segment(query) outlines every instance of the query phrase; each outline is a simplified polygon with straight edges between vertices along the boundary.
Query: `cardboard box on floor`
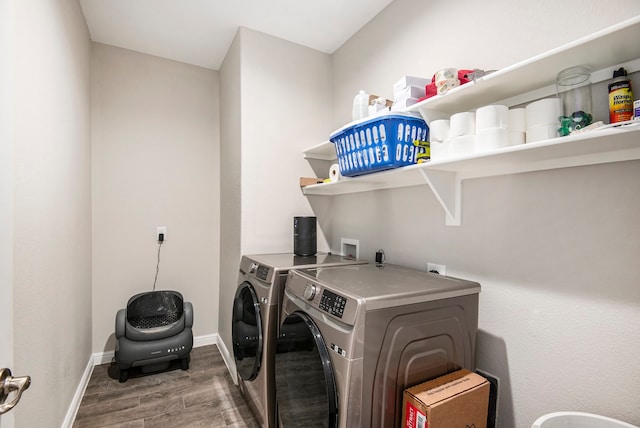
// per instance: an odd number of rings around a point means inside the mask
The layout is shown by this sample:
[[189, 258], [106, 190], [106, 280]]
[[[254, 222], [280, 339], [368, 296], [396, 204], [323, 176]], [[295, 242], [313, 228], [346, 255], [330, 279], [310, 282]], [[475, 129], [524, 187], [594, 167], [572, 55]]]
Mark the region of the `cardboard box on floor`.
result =
[[402, 428], [455, 428], [459, 427], [486, 428], [490, 386], [488, 381], [481, 376], [466, 369], [463, 369], [409, 388], [404, 391], [402, 422]]

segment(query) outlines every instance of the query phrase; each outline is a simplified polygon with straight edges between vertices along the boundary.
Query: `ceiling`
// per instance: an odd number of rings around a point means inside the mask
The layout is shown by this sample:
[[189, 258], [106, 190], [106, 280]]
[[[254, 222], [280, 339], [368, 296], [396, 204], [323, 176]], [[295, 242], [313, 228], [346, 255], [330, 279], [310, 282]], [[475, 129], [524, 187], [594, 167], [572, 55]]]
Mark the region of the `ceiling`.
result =
[[239, 27], [243, 26], [331, 54], [383, 9], [394, 0], [79, 0], [93, 41], [179, 61], [212, 69], [218, 70]]

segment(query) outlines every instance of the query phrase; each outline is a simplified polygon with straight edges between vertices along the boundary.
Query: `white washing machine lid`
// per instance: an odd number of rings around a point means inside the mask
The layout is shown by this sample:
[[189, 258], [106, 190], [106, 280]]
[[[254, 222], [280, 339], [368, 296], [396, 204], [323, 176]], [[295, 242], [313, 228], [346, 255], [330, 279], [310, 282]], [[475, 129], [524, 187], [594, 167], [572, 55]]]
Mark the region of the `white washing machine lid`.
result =
[[322, 285], [324, 289], [328, 289], [356, 300], [368, 310], [392, 307], [409, 304], [452, 298], [479, 293], [481, 288], [479, 283], [451, 277], [442, 276], [396, 265], [388, 264], [380, 266], [368, 264], [362, 265], [335, 267], [321, 267], [310, 269], [296, 269], [296, 272]]

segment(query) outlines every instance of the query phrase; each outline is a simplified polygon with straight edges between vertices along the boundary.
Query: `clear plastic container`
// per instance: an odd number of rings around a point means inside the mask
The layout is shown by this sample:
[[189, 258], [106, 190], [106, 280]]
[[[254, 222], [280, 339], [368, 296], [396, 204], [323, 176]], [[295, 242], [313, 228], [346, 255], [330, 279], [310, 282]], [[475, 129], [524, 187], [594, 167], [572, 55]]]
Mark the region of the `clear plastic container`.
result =
[[557, 93], [562, 105], [562, 116], [559, 118], [560, 126], [558, 131], [561, 136], [568, 135], [571, 131], [583, 128], [591, 124], [593, 120], [592, 111], [591, 72], [591, 68], [585, 65], [573, 67], [563, 70], [558, 74], [556, 84]]
[[352, 119], [354, 121], [362, 119], [368, 117], [369, 112], [368, 108], [369, 102], [369, 96], [364, 90], [360, 90], [358, 94], [354, 98], [353, 104]]

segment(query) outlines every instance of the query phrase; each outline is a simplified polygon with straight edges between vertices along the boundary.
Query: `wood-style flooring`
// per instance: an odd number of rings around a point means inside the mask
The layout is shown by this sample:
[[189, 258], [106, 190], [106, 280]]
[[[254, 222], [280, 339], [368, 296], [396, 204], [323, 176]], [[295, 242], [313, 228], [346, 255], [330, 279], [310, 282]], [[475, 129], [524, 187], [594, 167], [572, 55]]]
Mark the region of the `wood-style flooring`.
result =
[[145, 375], [132, 372], [126, 383], [119, 383], [118, 378], [119, 370], [114, 364], [107, 364], [95, 366], [73, 425], [74, 428], [88, 427], [133, 428], [188, 427], [206, 427], [210, 428], [229, 427], [259, 427], [246, 402], [241, 395], [238, 387], [234, 384], [216, 345], [210, 345], [192, 349], [190, 367], [187, 371], [180, 370], [178, 363], [174, 368], [158, 373]]

